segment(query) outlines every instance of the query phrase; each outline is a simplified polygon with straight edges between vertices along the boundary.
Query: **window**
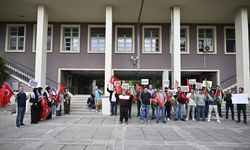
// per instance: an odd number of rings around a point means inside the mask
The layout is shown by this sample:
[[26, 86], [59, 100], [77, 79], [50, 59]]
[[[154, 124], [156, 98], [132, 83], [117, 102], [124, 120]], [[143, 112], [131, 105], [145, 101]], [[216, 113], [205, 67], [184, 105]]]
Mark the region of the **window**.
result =
[[161, 53], [162, 49], [161, 51], [161, 26], [143, 26], [143, 53]]
[[235, 35], [235, 28], [233, 27], [225, 27], [224, 30], [224, 42], [225, 50], [225, 54], [236, 54], [236, 50]]
[[[52, 52], [53, 42], [53, 25], [48, 25], [47, 38], [47, 52]], [[33, 52], [37, 51], [36, 50], [37, 32], [37, 25], [34, 25], [33, 34]]]
[[80, 51], [80, 25], [62, 25], [61, 28], [61, 52], [66, 53], [79, 53]]
[[26, 25], [22, 25], [20, 24], [16, 25], [12, 24], [7, 24], [6, 29], [6, 44], [5, 51], [8, 52], [24, 52], [25, 50], [25, 39]]
[[180, 36], [180, 46], [181, 54], [188, 54], [189, 52], [189, 27], [187, 26], [183, 26], [181, 27]]
[[201, 27], [197, 27], [197, 48], [198, 54], [205, 54], [203, 53], [210, 54], [216, 54], [217, 50], [216, 49], [216, 27], [207, 27], [199, 26]]
[[90, 25], [88, 28], [88, 52], [91, 53], [104, 53], [105, 51], [105, 27], [102, 25]]
[[116, 26], [116, 35], [115, 33], [116, 47], [115, 45], [116, 49], [115, 52], [118, 53], [134, 53], [134, 26]]

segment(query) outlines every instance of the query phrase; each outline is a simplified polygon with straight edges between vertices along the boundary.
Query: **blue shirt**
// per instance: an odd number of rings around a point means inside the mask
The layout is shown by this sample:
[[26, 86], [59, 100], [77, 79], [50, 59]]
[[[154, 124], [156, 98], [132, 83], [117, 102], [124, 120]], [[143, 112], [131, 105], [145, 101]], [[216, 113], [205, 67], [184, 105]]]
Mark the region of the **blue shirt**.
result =
[[100, 100], [101, 98], [101, 93], [99, 89], [96, 89], [95, 92], [95, 98], [96, 100]]

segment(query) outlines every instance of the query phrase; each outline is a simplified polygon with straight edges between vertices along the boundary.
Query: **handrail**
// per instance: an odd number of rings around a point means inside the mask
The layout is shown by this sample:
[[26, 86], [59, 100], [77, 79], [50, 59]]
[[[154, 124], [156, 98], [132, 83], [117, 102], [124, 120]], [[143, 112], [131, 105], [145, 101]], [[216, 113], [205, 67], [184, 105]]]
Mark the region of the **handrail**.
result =
[[231, 76], [222, 81], [221, 80], [221, 84], [227, 82], [227, 81], [232, 79], [236, 77], [236, 74], [235, 74]]

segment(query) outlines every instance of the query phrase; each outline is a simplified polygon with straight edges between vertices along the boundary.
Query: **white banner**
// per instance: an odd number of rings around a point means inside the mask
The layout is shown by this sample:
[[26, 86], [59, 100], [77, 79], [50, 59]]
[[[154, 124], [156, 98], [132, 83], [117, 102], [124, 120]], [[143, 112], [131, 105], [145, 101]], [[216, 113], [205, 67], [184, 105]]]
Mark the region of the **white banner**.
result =
[[[210, 87], [211, 89], [212, 85], [212, 81], [206, 81], [204, 80], [202, 84], [203, 87], [206, 87], [208, 83], [208, 87]], [[206, 84], [206, 82], [207, 82], [207, 83]]]
[[170, 85], [169, 80], [163, 80], [163, 86], [165, 87], [169, 87], [169, 83]]
[[128, 90], [130, 86], [129, 85], [128, 83], [122, 83], [122, 88], [126, 90]]
[[196, 84], [196, 79], [189, 79], [189, 84], [194, 85]]
[[202, 83], [198, 82], [196, 82], [196, 89], [202, 89]]
[[181, 91], [184, 92], [189, 92], [189, 86], [181, 86]]
[[149, 79], [141, 79], [141, 85], [148, 85], [149, 83]]
[[232, 103], [235, 104], [248, 104], [249, 103], [248, 100], [248, 96], [245, 92], [244, 94], [232, 94]]

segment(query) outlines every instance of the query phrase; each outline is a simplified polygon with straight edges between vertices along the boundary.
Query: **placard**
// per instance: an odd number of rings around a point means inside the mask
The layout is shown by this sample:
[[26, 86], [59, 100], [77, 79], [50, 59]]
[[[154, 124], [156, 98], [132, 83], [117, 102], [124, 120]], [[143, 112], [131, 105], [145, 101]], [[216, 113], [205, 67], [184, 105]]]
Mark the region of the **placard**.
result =
[[129, 85], [128, 83], [122, 83], [122, 88], [126, 90], [128, 90], [130, 86]]
[[202, 89], [202, 83], [198, 82], [196, 82], [196, 89]]
[[33, 88], [37, 87], [38, 82], [33, 79], [30, 79], [29, 81], [29, 85]]
[[163, 86], [165, 87], [169, 87], [170, 82], [168, 81], [170, 80], [163, 80]]
[[189, 92], [189, 86], [181, 86], [181, 91], [184, 92]]
[[189, 84], [194, 85], [196, 84], [196, 79], [189, 79]]
[[114, 87], [113, 84], [109, 83], [108, 85], [108, 89], [111, 91], [113, 91]]
[[176, 91], [173, 89], [167, 91], [171, 93], [174, 95], [176, 95]]
[[248, 100], [248, 95], [245, 93], [241, 94], [232, 94], [232, 103], [235, 104], [248, 104], [249, 103]]
[[[208, 83], [208, 87], [210, 87], [211, 89], [212, 85], [212, 81], [206, 81], [204, 80], [202, 84], [203, 87], [206, 87]], [[207, 83], [206, 84], [206, 82], [207, 82]]]
[[141, 84], [144, 85], [148, 85], [149, 83], [149, 79], [141, 79]]

